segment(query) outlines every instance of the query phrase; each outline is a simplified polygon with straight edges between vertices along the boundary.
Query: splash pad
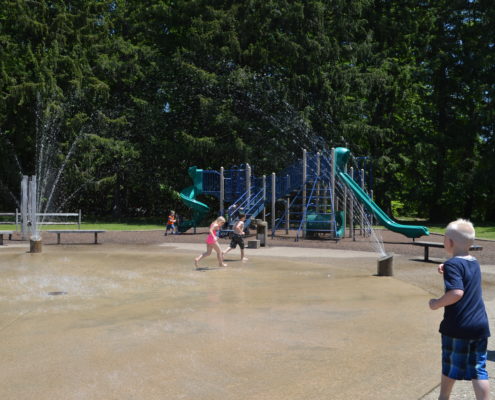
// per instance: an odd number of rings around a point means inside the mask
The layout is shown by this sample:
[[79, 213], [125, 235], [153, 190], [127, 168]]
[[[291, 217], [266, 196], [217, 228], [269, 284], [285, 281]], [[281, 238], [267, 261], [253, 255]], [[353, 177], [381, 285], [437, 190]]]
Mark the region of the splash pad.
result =
[[[174, 398], [273, 399], [304, 398], [311, 399], [386, 398], [391, 399], [418, 398], [437, 383], [437, 343], [435, 314], [423, 310], [429, 295], [417, 287], [392, 279], [379, 279], [372, 276], [376, 254], [320, 250], [303, 252], [297, 248], [259, 249], [246, 265], [232, 258], [227, 269], [216, 269], [214, 263], [205, 262], [206, 271], [195, 271], [192, 262], [193, 255], [204, 249], [202, 244], [178, 244], [174, 247], [105, 245], [100, 247], [48, 246], [36, 257], [30, 257], [25, 248], [10, 247], [2, 250], [0, 261], [0, 357], [4, 362], [4, 373], [0, 378], [0, 397], [20, 399], [92, 399], [129, 397], [152, 399]], [[356, 384], [356, 373], [362, 378]]]

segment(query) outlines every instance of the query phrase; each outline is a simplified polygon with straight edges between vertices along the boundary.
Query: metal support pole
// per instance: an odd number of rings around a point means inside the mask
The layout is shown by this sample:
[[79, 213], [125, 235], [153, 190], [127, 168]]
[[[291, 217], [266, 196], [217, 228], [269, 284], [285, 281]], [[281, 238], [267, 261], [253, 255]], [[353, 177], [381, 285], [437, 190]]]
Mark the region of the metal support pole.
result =
[[335, 148], [332, 148], [331, 151], [331, 189], [330, 187], [331, 193], [331, 202], [332, 210], [331, 219], [333, 223], [334, 231], [334, 237], [336, 238], [337, 227], [336, 220], [336, 214], [338, 205], [335, 196], [335, 179], [336, 173], [335, 152]]
[[323, 185], [323, 190], [322, 188], [324, 195], [322, 200], [322, 204], [323, 210], [322, 208], [323, 213], [328, 213], [328, 199], [329, 189], [327, 185]]
[[263, 194], [263, 205], [264, 205], [262, 213], [262, 218], [265, 223], [266, 221], [266, 207], [265, 207], [267, 199], [267, 194], [266, 179], [266, 175], [264, 175], [262, 176]]
[[271, 188], [271, 219], [272, 235], [276, 234], [275, 233], [276, 213], [275, 206], [276, 208], [276, 174], [272, 172], [271, 183], [272, 181]]
[[335, 192], [335, 173], [336, 175], [335, 166], [335, 148], [331, 148], [331, 161], [332, 159], [331, 166], [331, 199], [332, 211], [334, 214], [337, 210], [336, 211]]
[[247, 206], [245, 212], [250, 208], [251, 196], [251, 168], [249, 164], [246, 164], [246, 182], [247, 202]]
[[[362, 236], [366, 234], [364, 227], [364, 205], [361, 204], [361, 210], [360, 208], [361, 213], [360, 224], [360, 231]], [[363, 191], [365, 190], [364, 185], [364, 169], [361, 169], [360, 172], [361, 172], [360, 181], [360, 185]]]
[[79, 209], [78, 216], [78, 229], [81, 229], [81, 223], [82, 217], [81, 219], [82, 212], [81, 214], [81, 209]]
[[[354, 205], [353, 196], [351, 195], [349, 199], [350, 201], [350, 207], [349, 226], [349, 237], [354, 239], [355, 241], [354, 230]], [[354, 178], [354, 169], [352, 166], [350, 169], [350, 175], [353, 180]]]
[[220, 215], [223, 216], [224, 216], [225, 209], [224, 211], [225, 191], [225, 186], [224, 171], [224, 167], [221, 167], [220, 170], [220, 194], [219, 198], [220, 206]]
[[[348, 194], [347, 185], [344, 185], [343, 202], [343, 208], [344, 216], [343, 220], [344, 228], [343, 235], [345, 238], [345, 232], [347, 216], [348, 202]], [[344, 168], [344, 172], [347, 173], [347, 165], [345, 165]]]
[[290, 225], [290, 209], [289, 211], [290, 203], [290, 199], [288, 196], [285, 202], [285, 231], [287, 235], [289, 233]]
[[303, 190], [302, 197], [302, 207], [303, 229], [303, 238], [306, 238], [306, 231], [307, 227], [306, 222], [306, 208], [307, 186], [307, 150], [305, 149], [303, 150], [302, 169]]
[[321, 196], [320, 189], [320, 185], [321, 165], [321, 161], [320, 152], [317, 152], [317, 181], [316, 202], [316, 211], [317, 213], [321, 211], [320, 208], [320, 194]]

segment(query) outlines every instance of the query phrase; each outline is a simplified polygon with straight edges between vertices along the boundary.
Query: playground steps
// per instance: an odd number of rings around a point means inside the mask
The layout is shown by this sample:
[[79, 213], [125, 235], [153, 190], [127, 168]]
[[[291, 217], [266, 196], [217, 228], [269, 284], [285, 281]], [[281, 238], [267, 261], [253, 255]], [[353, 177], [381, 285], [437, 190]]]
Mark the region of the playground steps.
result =
[[297, 192], [291, 192], [286, 196], [289, 203], [288, 208], [286, 203], [284, 212], [272, 232], [272, 237], [277, 229], [297, 230], [296, 241], [309, 233], [311, 235], [328, 234], [331, 238], [339, 238], [338, 234], [339, 228], [336, 216], [333, 210], [333, 202], [331, 198], [331, 191], [327, 182], [312, 178], [307, 181], [306, 184], [301, 186]]

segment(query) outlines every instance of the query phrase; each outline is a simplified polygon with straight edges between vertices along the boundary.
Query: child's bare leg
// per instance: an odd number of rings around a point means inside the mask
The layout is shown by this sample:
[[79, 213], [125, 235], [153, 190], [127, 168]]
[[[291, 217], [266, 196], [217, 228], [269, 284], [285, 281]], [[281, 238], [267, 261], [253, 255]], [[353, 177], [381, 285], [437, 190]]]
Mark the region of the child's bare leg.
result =
[[473, 387], [475, 394], [477, 400], [489, 400], [490, 395], [489, 384], [489, 380], [479, 380], [473, 379], [472, 382]]
[[201, 259], [206, 257], [210, 255], [212, 251], [212, 247], [211, 245], [207, 245], [207, 251], [203, 253], [199, 256], [195, 258], [195, 264], [196, 268], [198, 268], [198, 264]]
[[449, 400], [452, 389], [455, 383], [455, 380], [446, 376], [442, 374], [441, 381], [439, 400]]
[[241, 248], [241, 260], [243, 261], [247, 261], [248, 259], [248, 258], [244, 256], [244, 250], [245, 249]]
[[218, 243], [214, 243], [214, 248], [217, 253], [217, 259], [220, 267], [225, 267], [228, 265], [224, 263], [223, 257], [223, 253]]
[[223, 251], [223, 255], [224, 255], [231, 251], [233, 249], [229, 246], [226, 250]]

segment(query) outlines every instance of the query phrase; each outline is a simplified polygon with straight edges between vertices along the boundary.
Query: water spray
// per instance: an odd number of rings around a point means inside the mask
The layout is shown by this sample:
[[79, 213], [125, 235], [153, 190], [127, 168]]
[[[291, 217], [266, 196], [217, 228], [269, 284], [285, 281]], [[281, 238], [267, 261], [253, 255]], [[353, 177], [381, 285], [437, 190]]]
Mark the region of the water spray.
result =
[[29, 235], [30, 245], [30, 253], [42, 253], [42, 240], [40, 231], [38, 229], [37, 219], [38, 215], [37, 186], [36, 176], [23, 176], [21, 184], [21, 206], [22, 232], [23, 238]]

